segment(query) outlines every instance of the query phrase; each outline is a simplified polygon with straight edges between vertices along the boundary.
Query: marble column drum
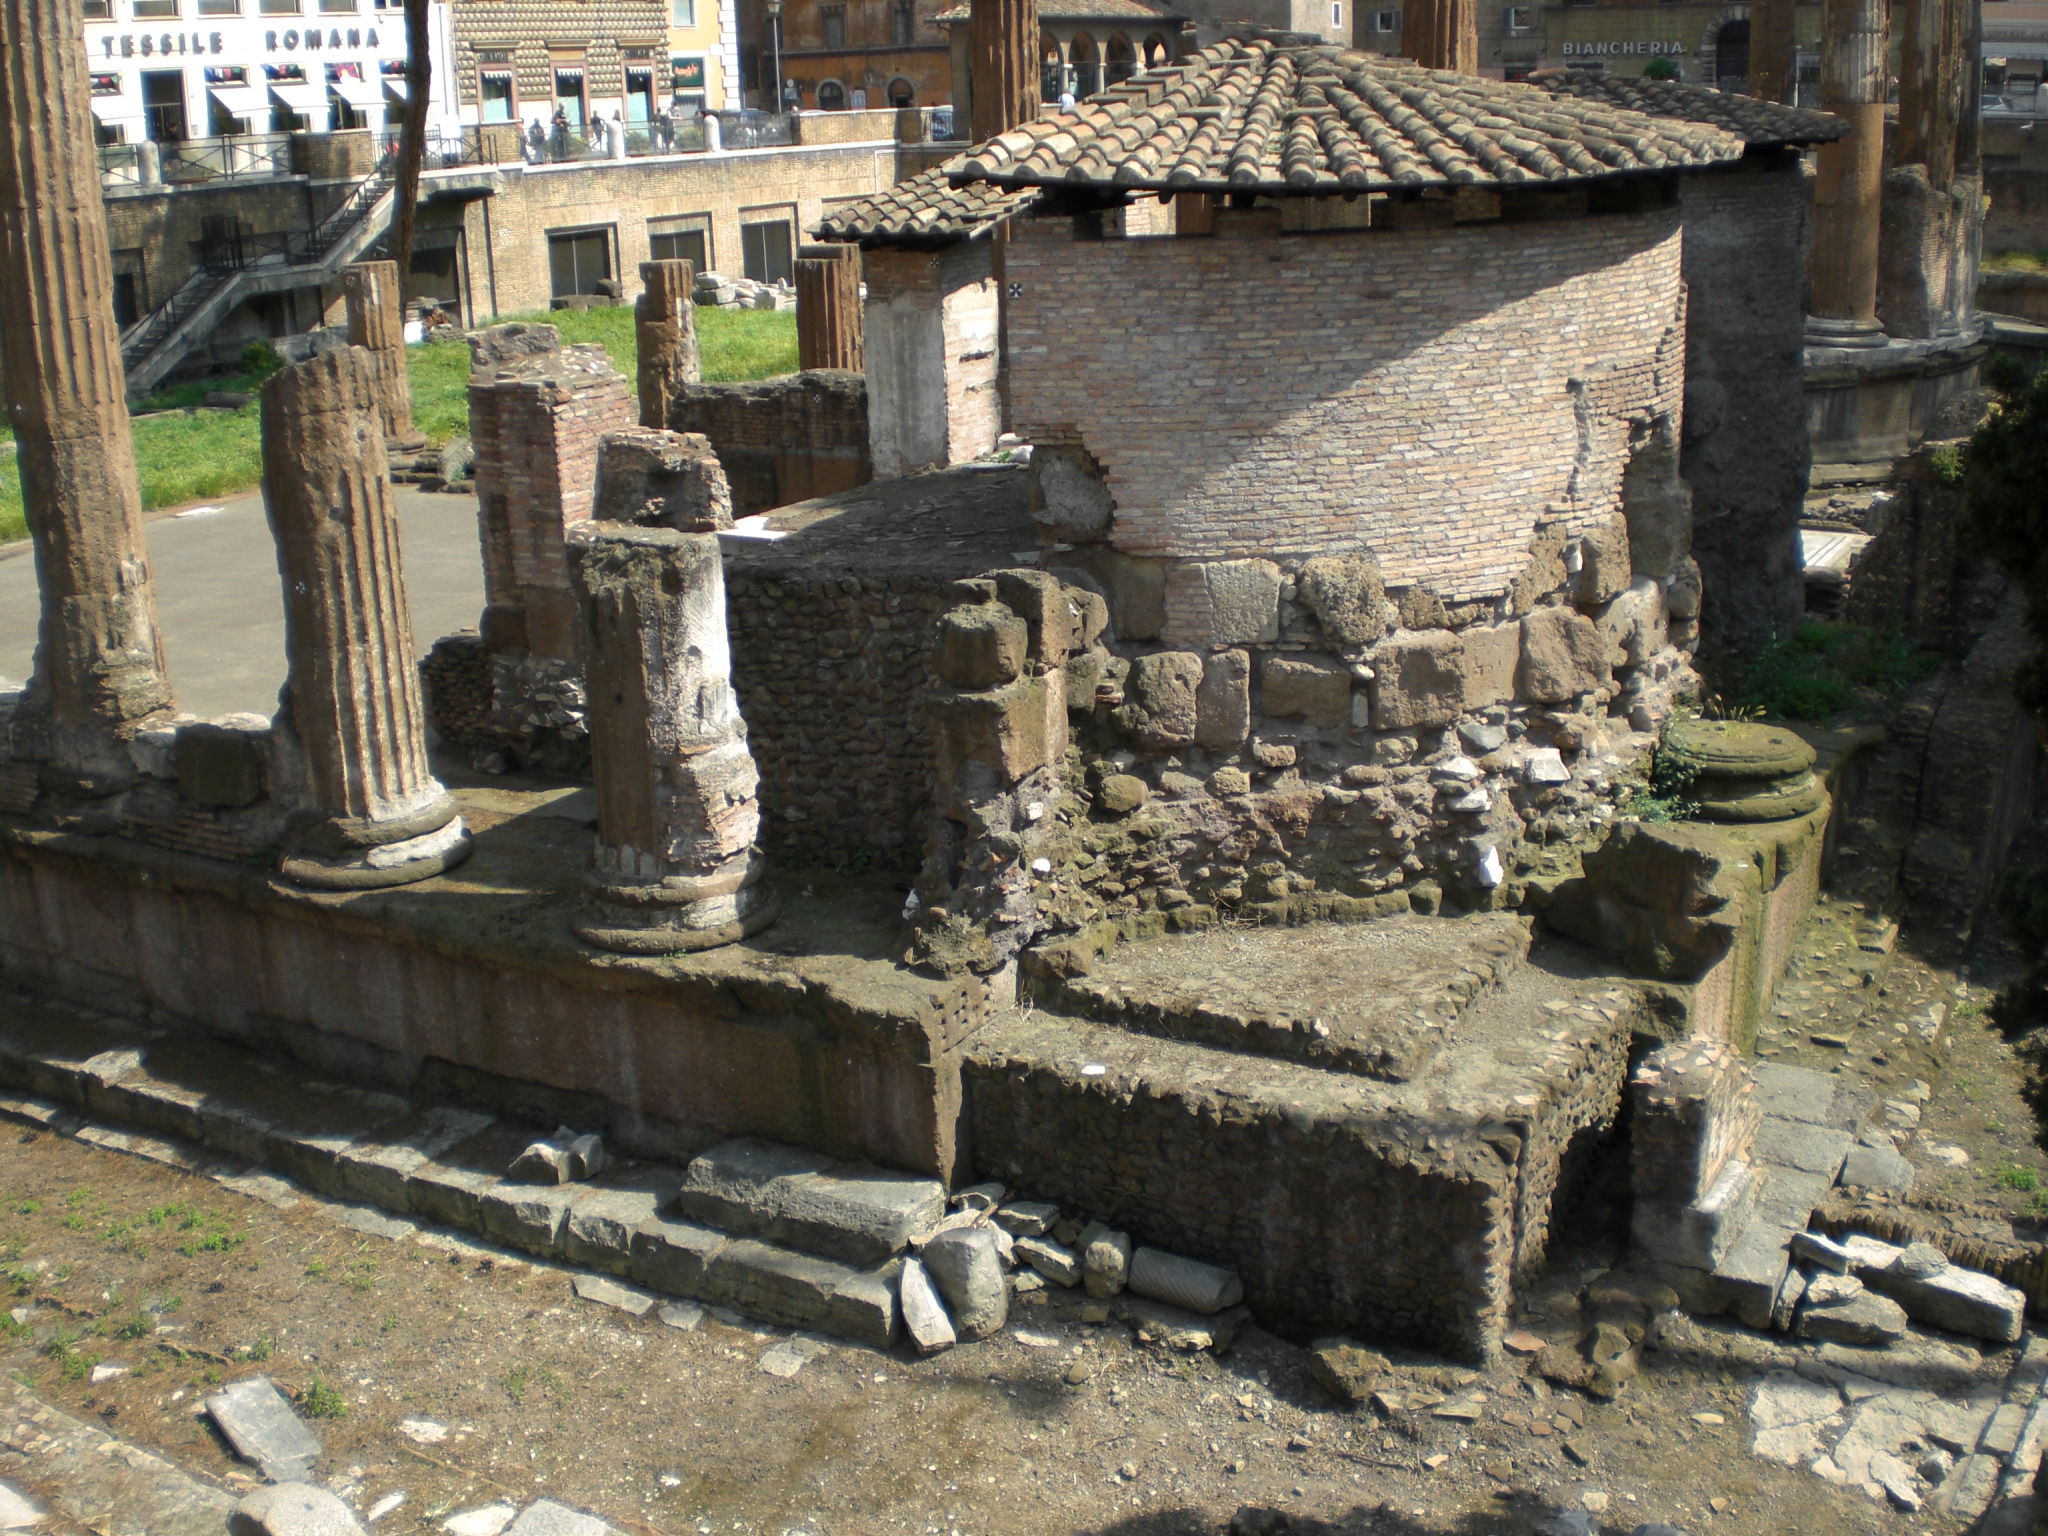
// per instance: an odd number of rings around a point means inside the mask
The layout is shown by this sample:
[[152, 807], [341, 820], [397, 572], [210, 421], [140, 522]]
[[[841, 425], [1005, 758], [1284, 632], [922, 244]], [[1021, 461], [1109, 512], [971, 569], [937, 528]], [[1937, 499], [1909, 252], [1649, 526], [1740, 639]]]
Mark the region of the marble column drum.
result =
[[365, 349], [348, 346], [281, 370], [263, 385], [261, 409], [264, 496], [284, 590], [288, 670], [279, 725], [302, 757], [305, 804], [293, 823], [282, 873], [293, 882], [317, 888], [360, 889], [408, 883], [438, 874], [467, 856], [471, 842], [451, 798], [428, 766], [421, 695], [382, 431], [376, 361]]
[[864, 371], [860, 249], [854, 244], [801, 246], [794, 268], [800, 369], [838, 369], [856, 372]]
[[386, 437], [405, 444], [425, 441], [413, 428], [397, 264], [391, 260], [353, 263], [341, 272], [349, 343], [370, 352], [377, 367], [377, 399]]
[[571, 568], [585, 624], [589, 730], [598, 815], [589, 897], [572, 922], [579, 936], [597, 947], [626, 953], [665, 953], [708, 948], [735, 941], [773, 922], [779, 910], [762, 881], [756, 768], [732, 686], [723, 574], [717, 535], [609, 522], [587, 522], [570, 531]]
[[145, 539], [122, 363], [79, 0], [0, 0], [0, 330], [6, 337], [4, 382], [41, 598], [40, 625], [33, 677], [14, 731], [18, 749], [43, 761], [45, 783], [64, 792], [104, 796], [126, 787], [134, 773], [124, 745], [140, 722], [171, 706]]

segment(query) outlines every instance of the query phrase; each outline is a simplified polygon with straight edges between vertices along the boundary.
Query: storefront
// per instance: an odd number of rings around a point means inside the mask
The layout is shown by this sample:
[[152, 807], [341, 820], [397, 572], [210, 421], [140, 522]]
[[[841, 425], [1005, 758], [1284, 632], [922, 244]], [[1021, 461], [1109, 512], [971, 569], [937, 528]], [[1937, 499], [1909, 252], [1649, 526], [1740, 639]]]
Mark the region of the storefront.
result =
[[[1749, 75], [1750, 23], [1746, 4], [1614, 4], [1552, 5], [1544, 9], [1544, 65], [1632, 75], [1651, 73], [1737, 91], [1745, 89]], [[1808, 65], [1817, 65], [1820, 5], [1801, 3], [1794, 11], [1802, 77]]]

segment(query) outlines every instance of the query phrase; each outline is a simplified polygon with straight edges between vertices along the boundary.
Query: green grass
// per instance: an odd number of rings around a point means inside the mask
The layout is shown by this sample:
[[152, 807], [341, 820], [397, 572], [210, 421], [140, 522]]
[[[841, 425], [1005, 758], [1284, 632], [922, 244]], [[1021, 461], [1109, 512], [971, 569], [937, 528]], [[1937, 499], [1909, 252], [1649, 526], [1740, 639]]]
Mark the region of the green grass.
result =
[[2035, 273], [2048, 273], [2048, 250], [2010, 251], [1985, 253], [1982, 258], [1982, 269], [1986, 271], [2009, 271]]
[[1783, 719], [1821, 721], [1846, 711], [1891, 701], [1932, 671], [1939, 659], [1917, 650], [1900, 634], [1817, 620], [1806, 620], [1791, 635], [1774, 641], [1749, 661], [1726, 702], [1737, 710]]
[[[256, 484], [260, 473], [259, 412], [254, 404], [234, 410], [197, 410], [198, 401], [212, 390], [252, 390], [269, 370], [261, 357], [251, 357], [252, 368], [235, 375], [171, 388], [142, 403], [133, 430], [144, 509], [153, 510], [239, 493]], [[795, 316], [791, 313], [704, 308], [696, 311], [704, 378], [726, 383], [793, 372], [797, 364]], [[467, 429], [468, 348], [460, 340], [431, 342], [407, 351], [416, 426], [436, 444]], [[636, 372], [632, 307], [615, 307], [506, 317], [558, 325], [566, 344], [596, 342], [604, 346], [614, 366], [630, 380]], [[18, 474], [11, 450], [0, 454], [0, 543], [24, 537], [27, 531]]]

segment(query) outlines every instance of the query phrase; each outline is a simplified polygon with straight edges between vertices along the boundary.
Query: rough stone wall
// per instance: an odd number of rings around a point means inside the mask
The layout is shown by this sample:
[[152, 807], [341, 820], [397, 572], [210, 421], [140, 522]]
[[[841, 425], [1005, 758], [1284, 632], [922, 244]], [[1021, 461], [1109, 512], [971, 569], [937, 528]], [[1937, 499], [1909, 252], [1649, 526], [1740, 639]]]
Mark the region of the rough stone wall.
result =
[[1790, 153], [1746, 157], [1735, 166], [1685, 178], [1681, 194], [1685, 227], [1683, 269], [1688, 291], [1685, 416], [1681, 470], [1694, 495], [1693, 552], [1703, 575], [1702, 645], [1738, 653], [1796, 625], [1804, 608], [1798, 526], [1811, 460], [1800, 376], [1805, 318], [1802, 283], [1785, 279], [1804, 270], [1809, 217], [1797, 156]]
[[867, 390], [862, 375], [836, 370], [814, 370], [746, 384], [682, 384], [671, 401], [668, 428], [707, 436], [731, 484], [735, 513], [745, 515], [849, 489], [871, 480]]
[[[1007, 252], [1007, 359], [1012, 426], [1034, 443], [1081, 445], [1100, 463], [1117, 510], [1109, 539], [1123, 553], [1196, 560], [1371, 553], [1392, 579], [1424, 583], [1448, 601], [1500, 597], [1524, 565], [1530, 532], [1547, 510], [1574, 536], [1617, 510], [1633, 425], [1680, 416], [1683, 308], [1676, 208], [1582, 218], [1245, 241], [1240, 239], [1076, 240], [1070, 220], [1024, 220]], [[1199, 616], [1183, 616], [1168, 591], [1168, 634], [1195, 639]]]
[[1915, 164], [1888, 170], [1884, 180], [1878, 300], [1878, 314], [1889, 336], [1922, 339], [1954, 333], [1974, 308], [1975, 253], [1981, 220], [1982, 183], [1974, 176], [1959, 177], [1951, 187], [1937, 188], [1930, 185], [1925, 167]]

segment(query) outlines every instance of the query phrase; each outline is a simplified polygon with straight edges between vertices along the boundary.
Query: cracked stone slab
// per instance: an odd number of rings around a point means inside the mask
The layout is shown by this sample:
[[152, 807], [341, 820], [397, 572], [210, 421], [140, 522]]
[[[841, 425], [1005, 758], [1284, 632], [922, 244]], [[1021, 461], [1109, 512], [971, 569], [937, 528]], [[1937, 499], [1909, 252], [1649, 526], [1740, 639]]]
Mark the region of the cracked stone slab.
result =
[[572, 1198], [562, 1238], [562, 1254], [567, 1260], [624, 1275], [631, 1270], [634, 1232], [673, 1202], [681, 1186], [681, 1173], [670, 1167], [613, 1169], [596, 1182], [578, 1187]]
[[623, 1311], [636, 1318], [643, 1316], [656, 1305], [659, 1298], [653, 1293], [600, 1275], [578, 1274], [572, 1281], [573, 1290], [581, 1299]]
[[236, 1382], [204, 1401], [204, 1407], [240, 1457], [256, 1466], [266, 1478], [277, 1482], [306, 1480], [323, 1452], [320, 1443], [269, 1377], [252, 1376]]
[[861, 1165], [839, 1163], [799, 1149], [747, 1137], [715, 1147], [689, 1163], [679, 1197], [679, 1209], [693, 1219], [783, 1246], [861, 1266], [883, 1262], [931, 1233], [945, 1213], [945, 1189], [938, 1180]]

